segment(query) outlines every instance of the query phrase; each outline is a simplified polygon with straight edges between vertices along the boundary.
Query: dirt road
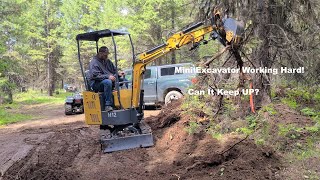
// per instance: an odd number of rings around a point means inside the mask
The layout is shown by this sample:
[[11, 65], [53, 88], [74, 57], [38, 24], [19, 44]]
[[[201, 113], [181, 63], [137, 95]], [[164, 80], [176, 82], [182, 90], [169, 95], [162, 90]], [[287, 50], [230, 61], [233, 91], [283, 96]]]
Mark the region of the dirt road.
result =
[[[40, 119], [13, 124], [0, 128], [0, 179], [16, 178], [19, 177], [29, 179], [32, 177], [25, 176], [24, 168], [30, 167], [27, 161], [36, 156], [41, 156], [39, 155], [49, 156], [47, 159], [55, 161], [55, 153], [60, 152], [73, 158], [77, 156], [75, 163], [81, 166], [82, 162], [80, 161], [86, 161], [86, 158], [82, 159], [79, 157], [97, 154], [100, 160], [92, 161], [93, 165], [103, 164], [106, 157], [103, 155], [100, 157], [100, 152], [98, 140], [98, 127], [89, 127], [84, 122], [84, 114], [80, 115], [64, 116], [63, 105], [49, 106], [36, 106], [21, 108], [26, 111], [42, 118]], [[156, 116], [160, 110], [151, 110], [145, 110], [145, 117]], [[11, 172], [4, 177], [5, 172], [11, 167]], [[44, 162], [36, 162], [36, 166], [43, 165]], [[83, 145], [87, 146], [80, 151], [78, 148]], [[18, 166], [23, 163], [22, 167]], [[47, 176], [50, 177], [50, 172]], [[110, 162], [108, 159], [106, 162]], [[53, 166], [49, 168], [55, 168]], [[60, 175], [54, 175], [57, 177]]]
[[50, 107], [42, 119], [10, 125], [0, 130], [0, 161], [1, 179], [119, 179], [225, 179], [278, 179], [277, 172], [281, 166], [278, 158], [270, 148], [258, 147], [250, 140], [245, 140], [234, 148], [230, 148], [244, 137], [229, 135], [220, 140], [214, 139], [210, 136], [203, 133], [191, 136], [184, 131], [186, 121], [175, 115], [180, 111], [175, 111], [171, 107], [162, 112], [156, 117], [151, 116], [159, 114], [159, 110], [149, 110], [145, 111], [147, 123], [152, 126], [155, 142], [155, 147], [140, 149], [135, 149], [104, 154], [100, 152], [99, 136], [98, 127], [84, 125], [84, 115], [64, 116], [61, 107]]

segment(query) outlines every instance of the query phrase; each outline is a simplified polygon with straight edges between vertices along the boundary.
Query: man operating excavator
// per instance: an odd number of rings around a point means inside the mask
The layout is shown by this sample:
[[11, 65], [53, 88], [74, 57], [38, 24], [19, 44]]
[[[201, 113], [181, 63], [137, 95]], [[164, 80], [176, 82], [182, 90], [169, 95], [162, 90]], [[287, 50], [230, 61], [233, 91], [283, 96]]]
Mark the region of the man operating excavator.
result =
[[118, 73], [119, 78], [119, 82], [126, 81], [123, 76], [125, 72], [121, 72], [117, 73], [117, 72], [116, 68], [112, 62], [108, 57], [109, 53], [109, 49], [105, 46], [101, 46], [103, 47], [100, 47], [98, 52], [96, 56], [94, 56], [90, 62], [89, 67], [89, 76], [90, 78], [89, 83], [91, 88], [96, 92], [103, 92], [103, 97], [105, 100], [105, 111], [112, 111], [113, 109], [113, 103], [112, 94], [113, 84], [115, 81]]
[[[227, 50], [234, 55], [239, 69], [242, 69], [243, 63], [240, 54], [240, 49], [242, 42], [244, 28], [243, 24], [234, 19], [227, 16], [223, 16], [221, 8], [214, 8], [209, 18], [191, 25], [177, 32], [168, 38], [166, 42], [151, 49], [136, 55], [134, 49], [130, 33], [119, 30], [113, 30], [107, 29], [85, 33], [78, 34], [76, 38], [78, 47], [78, 57], [86, 88], [84, 92], [84, 106], [86, 123], [90, 125], [100, 125], [100, 141], [103, 152], [110, 152], [140, 147], [149, 147], [154, 145], [151, 129], [143, 120], [144, 114], [144, 101], [143, 76], [146, 70], [146, 66], [167, 54], [189, 44], [192, 46], [191, 49], [195, 49], [202, 44], [207, 44], [209, 40], [218, 40], [225, 48], [219, 55]], [[126, 36], [129, 38], [132, 51], [132, 80], [131, 89], [119, 89], [120, 82], [124, 79], [120, 79], [117, 72], [118, 65], [117, 48], [115, 36]], [[86, 78], [82, 65], [80, 53], [80, 41], [87, 41], [96, 42], [96, 46], [98, 54], [92, 60], [90, 64], [90, 78]], [[108, 58], [109, 50], [105, 47], [98, 48], [98, 39], [111, 37], [113, 44], [115, 67]], [[204, 63], [207, 67], [217, 56]], [[116, 91], [112, 92], [112, 85], [114, 81]], [[103, 91], [103, 95], [96, 92]], [[207, 41], [205, 35], [209, 36]], [[243, 77], [240, 82], [244, 82]], [[111, 100], [114, 96], [114, 102]], [[86, 80], [90, 79], [90, 83]], [[239, 77], [242, 73], [241, 71]]]

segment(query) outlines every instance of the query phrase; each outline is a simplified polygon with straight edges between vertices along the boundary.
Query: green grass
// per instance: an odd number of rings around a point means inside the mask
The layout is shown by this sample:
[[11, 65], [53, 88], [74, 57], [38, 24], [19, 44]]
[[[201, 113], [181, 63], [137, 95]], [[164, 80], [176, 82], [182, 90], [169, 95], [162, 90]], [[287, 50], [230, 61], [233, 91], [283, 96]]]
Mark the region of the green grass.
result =
[[288, 98], [285, 98], [281, 99], [281, 102], [287, 105], [291, 108], [293, 109], [297, 109], [299, 106], [297, 102], [296, 101], [296, 100]]
[[310, 110], [317, 111], [319, 111], [320, 109], [320, 88], [318, 87], [297, 87], [286, 91], [286, 93], [285, 97], [281, 99], [282, 102], [290, 107], [290, 108], [298, 110], [297, 109], [299, 108], [312, 107], [312, 109], [305, 109], [305, 111], [307, 114], [309, 110], [310, 113]]
[[300, 149], [295, 149], [289, 154], [289, 158], [290, 156], [293, 160], [293, 158], [297, 160], [305, 160], [311, 158], [320, 158], [320, 150], [315, 147], [304, 147], [304, 146]]
[[308, 107], [304, 108], [300, 110], [303, 115], [308, 116], [312, 116], [310, 117], [317, 116], [319, 114], [320, 116], [320, 113], [315, 111], [313, 108], [309, 108]]
[[39, 91], [36, 91], [30, 90], [27, 92], [14, 94], [14, 102], [10, 104], [6, 104], [0, 105], [0, 126], [21, 121], [28, 120], [34, 118], [33, 115], [29, 114], [25, 114], [8, 112], [5, 108], [5, 107], [9, 108], [13, 111], [17, 111], [18, 112], [22, 110], [21, 106], [25, 106], [39, 104], [45, 104], [43, 105], [52, 104], [61, 104], [65, 102], [66, 97], [72, 95], [72, 93], [68, 92], [64, 92], [60, 89], [59, 94], [55, 94], [51, 97], [46, 94], [42, 93]]
[[189, 122], [188, 126], [189, 124], [189, 126], [184, 129], [188, 132], [189, 135], [196, 133], [199, 128], [200, 125], [196, 122], [190, 121], [192, 122]]
[[32, 119], [32, 115], [16, 114], [9, 113], [4, 110], [5, 109], [0, 109], [0, 126], [3, 125], [9, 124], [12, 123], [21, 121], [26, 120]]
[[214, 123], [214, 121], [210, 121], [210, 126], [205, 129], [206, 133], [210, 134], [212, 137], [219, 140], [220, 139], [223, 137], [223, 134], [221, 125], [217, 124]]
[[261, 110], [264, 112], [268, 112], [269, 115], [276, 115], [278, 113], [274, 107], [274, 105], [273, 104], [269, 104], [265, 106], [263, 106]]
[[51, 97], [46, 94], [42, 93], [41, 93], [38, 91], [34, 91], [30, 90], [30, 91], [23, 93], [19, 93], [14, 96], [14, 102], [28, 105], [37, 104], [46, 104], [44, 103], [57, 104], [62, 103], [65, 101], [66, 97], [72, 95], [72, 93], [68, 92], [64, 92], [58, 91], [60, 92], [59, 94], [55, 94]]

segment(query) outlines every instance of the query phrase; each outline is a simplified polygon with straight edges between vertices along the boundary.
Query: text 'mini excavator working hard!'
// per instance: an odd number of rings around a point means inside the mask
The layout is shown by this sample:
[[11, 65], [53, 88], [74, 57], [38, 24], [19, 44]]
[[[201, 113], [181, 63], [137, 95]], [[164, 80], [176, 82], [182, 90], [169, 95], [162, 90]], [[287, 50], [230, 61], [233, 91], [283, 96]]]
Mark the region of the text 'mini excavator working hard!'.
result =
[[[185, 45], [191, 44], [193, 49], [199, 46], [201, 43], [206, 44], [205, 35], [209, 34], [209, 39], [215, 40], [216, 39], [225, 46], [230, 46], [233, 52], [237, 52], [239, 46], [242, 39], [243, 26], [240, 22], [228, 17], [222, 18], [221, 9], [214, 9], [209, 21], [199, 22], [181, 31], [174, 34], [164, 43], [147, 51], [135, 56], [133, 44], [129, 33], [121, 31], [108, 29], [80, 34], [76, 36], [78, 47], [78, 57], [86, 89], [83, 93], [85, 117], [85, 122], [89, 125], [100, 125], [100, 140], [103, 153], [140, 147], [149, 147], [154, 145], [151, 129], [143, 120], [144, 113], [143, 112], [144, 103], [143, 77], [146, 65], [155, 61], [160, 57]], [[117, 49], [115, 40], [115, 36], [128, 36], [131, 44], [133, 73], [131, 88], [120, 88], [119, 76], [116, 76], [113, 93], [114, 102], [112, 111], [104, 111], [105, 104], [101, 93], [92, 90], [89, 84], [80, 56], [80, 41], [95, 41], [98, 53], [98, 41], [102, 38], [112, 38], [114, 53], [115, 67], [117, 72], [118, 68]]]

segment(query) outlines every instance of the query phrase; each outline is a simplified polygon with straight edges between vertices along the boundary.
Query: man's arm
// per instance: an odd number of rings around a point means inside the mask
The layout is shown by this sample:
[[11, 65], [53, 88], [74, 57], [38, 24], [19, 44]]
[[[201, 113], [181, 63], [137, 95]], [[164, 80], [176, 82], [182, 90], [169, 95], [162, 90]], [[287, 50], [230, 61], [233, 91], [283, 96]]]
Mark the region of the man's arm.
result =
[[90, 67], [91, 79], [93, 80], [97, 80], [102, 81], [100, 80], [108, 79], [109, 77], [109, 75], [108, 74], [104, 74], [102, 70], [97, 63], [98, 62], [93, 61], [90, 63]]
[[111, 78], [112, 81], [114, 81], [116, 76], [117, 76], [118, 72], [117, 74], [116, 68], [113, 63], [109, 58], [106, 62], [106, 67], [109, 75], [109, 79]]
[[109, 58], [106, 62], [106, 66], [108, 73], [109, 77], [107, 78], [113, 81], [115, 81], [115, 80], [117, 76], [120, 77], [121, 75], [120, 76], [116, 69], [115, 65], [113, 63]]

